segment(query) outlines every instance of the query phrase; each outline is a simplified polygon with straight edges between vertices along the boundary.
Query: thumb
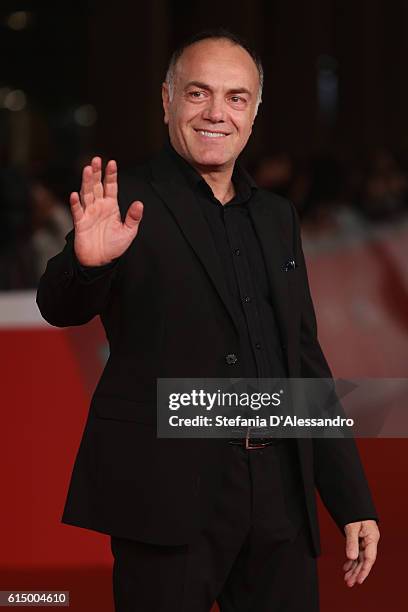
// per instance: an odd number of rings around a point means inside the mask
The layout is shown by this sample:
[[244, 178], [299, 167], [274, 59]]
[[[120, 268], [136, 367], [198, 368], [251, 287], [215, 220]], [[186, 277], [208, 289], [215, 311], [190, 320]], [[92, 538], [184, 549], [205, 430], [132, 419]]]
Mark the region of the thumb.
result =
[[358, 558], [359, 552], [359, 538], [358, 538], [360, 530], [360, 524], [356, 524], [358, 525], [348, 526], [346, 530], [346, 554], [347, 558], [353, 560]]
[[129, 207], [125, 218], [124, 225], [129, 229], [135, 230], [139, 224], [142, 218], [143, 214], [143, 203], [139, 201], [135, 201]]

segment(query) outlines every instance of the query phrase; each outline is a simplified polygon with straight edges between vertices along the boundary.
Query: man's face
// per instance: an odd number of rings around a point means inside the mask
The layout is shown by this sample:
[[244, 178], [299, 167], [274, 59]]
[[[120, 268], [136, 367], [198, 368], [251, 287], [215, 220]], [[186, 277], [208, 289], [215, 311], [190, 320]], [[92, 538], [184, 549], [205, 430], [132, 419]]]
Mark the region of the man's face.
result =
[[259, 84], [258, 70], [250, 55], [241, 47], [223, 39], [201, 41], [187, 48], [178, 61], [175, 75], [173, 97], [170, 102], [167, 84], [163, 84], [163, 105], [171, 143], [177, 152], [195, 167], [204, 170], [224, 170], [233, 166], [236, 159], [246, 144], [251, 133], [256, 111], [256, 106]]

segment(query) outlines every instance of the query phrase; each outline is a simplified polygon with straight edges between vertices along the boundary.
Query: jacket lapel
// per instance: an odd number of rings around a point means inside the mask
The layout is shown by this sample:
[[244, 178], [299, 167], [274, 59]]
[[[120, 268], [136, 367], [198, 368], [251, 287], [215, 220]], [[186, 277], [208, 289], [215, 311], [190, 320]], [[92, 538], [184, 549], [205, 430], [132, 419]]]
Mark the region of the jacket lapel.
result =
[[234, 318], [229, 295], [225, 282], [217, 253], [210, 229], [193, 192], [174, 161], [166, 153], [162, 152], [152, 161], [151, 166], [153, 179], [152, 186], [170, 210], [185, 237], [205, 268], [229, 314], [236, 328], [236, 323]]

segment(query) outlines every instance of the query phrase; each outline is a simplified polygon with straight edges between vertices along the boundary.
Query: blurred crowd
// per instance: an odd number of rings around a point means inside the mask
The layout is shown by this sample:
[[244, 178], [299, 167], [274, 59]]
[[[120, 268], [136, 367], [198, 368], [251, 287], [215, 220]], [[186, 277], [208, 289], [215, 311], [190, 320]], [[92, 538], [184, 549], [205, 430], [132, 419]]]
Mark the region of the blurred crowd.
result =
[[[383, 148], [373, 152], [365, 167], [346, 169], [334, 158], [322, 155], [306, 162], [294, 159], [290, 154], [283, 152], [263, 157], [248, 168], [259, 186], [288, 198], [294, 203], [299, 213], [304, 231], [311, 237], [334, 237], [345, 230], [349, 231], [357, 225], [371, 226], [380, 223], [397, 222], [408, 215], [408, 174], [406, 162]], [[65, 236], [73, 226], [68, 201], [70, 191], [77, 188], [78, 178], [67, 169], [51, 168], [44, 173], [29, 176], [15, 169], [6, 168], [0, 170], [0, 290], [32, 289], [36, 287], [49, 258], [61, 250], [65, 243]]]
[[36, 287], [50, 257], [59, 252], [65, 243], [65, 237], [72, 227], [72, 221], [66, 193], [66, 183], [67, 173], [60, 169], [51, 169], [41, 175], [30, 177], [14, 168], [0, 169], [0, 290], [9, 290], [32, 289]]
[[408, 214], [408, 163], [385, 149], [374, 150], [364, 167], [346, 168], [334, 157], [322, 155], [306, 162], [296, 161], [287, 153], [281, 153], [265, 157], [255, 165], [252, 172], [259, 185], [289, 199], [295, 204], [301, 219], [305, 233], [332, 235], [342, 230], [345, 223], [351, 230], [353, 225], [386, 223], [398, 220]]

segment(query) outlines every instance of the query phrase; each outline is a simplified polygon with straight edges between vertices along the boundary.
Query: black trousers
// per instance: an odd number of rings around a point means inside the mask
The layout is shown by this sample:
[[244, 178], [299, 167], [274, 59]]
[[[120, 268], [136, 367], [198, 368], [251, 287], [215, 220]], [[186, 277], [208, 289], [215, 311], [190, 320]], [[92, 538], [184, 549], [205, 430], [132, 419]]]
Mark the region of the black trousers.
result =
[[319, 612], [317, 562], [313, 556], [295, 444], [295, 440], [281, 440], [263, 449], [246, 450], [239, 446], [229, 446], [234, 456], [233, 469], [224, 475], [220, 499], [206, 525], [194, 542], [184, 546], [165, 546], [153, 545], [111, 536], [111, 547], [114, 558], [113, 573], [113, 587], [116, 612], [209, 612], [216, 600], [222, 612]]

